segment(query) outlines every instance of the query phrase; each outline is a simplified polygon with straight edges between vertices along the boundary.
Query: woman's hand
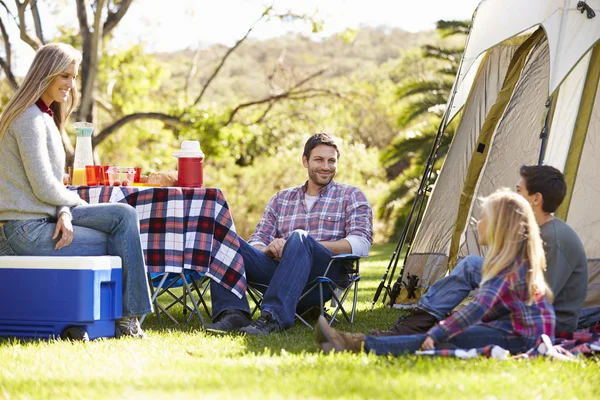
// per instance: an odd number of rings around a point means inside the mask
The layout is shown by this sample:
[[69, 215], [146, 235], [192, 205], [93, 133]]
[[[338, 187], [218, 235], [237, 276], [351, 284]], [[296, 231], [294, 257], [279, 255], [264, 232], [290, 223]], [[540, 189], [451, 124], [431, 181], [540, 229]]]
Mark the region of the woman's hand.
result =
[[53, 240], [57, 239], [60, 233], [61, 238], [56, 244], [55, 249], [59, 250], [71, 244], [74, 235], [73, 228], [70, 215], [66, 212], [62, 212], [59, 217], [56, 224], [56, 228], [54, 234], [52, 238]]
[[435, 345], [434, 341], [431, 336], [427, 336], [423, 343], [422, 342], [421, 349], [424, 350], [433, 350], [435, 349]]

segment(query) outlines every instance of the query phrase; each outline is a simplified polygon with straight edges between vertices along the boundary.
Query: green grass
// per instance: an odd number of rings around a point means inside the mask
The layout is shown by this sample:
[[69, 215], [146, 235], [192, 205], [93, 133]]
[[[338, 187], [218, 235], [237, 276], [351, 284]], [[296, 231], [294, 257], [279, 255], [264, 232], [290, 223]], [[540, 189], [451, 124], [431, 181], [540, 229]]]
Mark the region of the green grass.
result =
[[[152, 317], [144, 325], [150, 338], [146, 340], [124, 339], [74, 343], [61, 341], [22, 342], [6, 339], [0, 342], [0, 399], [125, 399], [274, 398], [369, 398], [420, 399], [425, 398], [546, 399], [597, 398], [600, 394], [600, 362], [597, 358], [575, 363], [562, 363], [541, 359], [529, 361], [462, 360], [408, 356], [399, 358], [347, 354], [319, 355], [312, 331], [298, 323], [289, 331], [260, 338], [236, 336], [214, 337], [201, 332], [196, 322], [185, 328], [167, 324], [161, 329]], [[373, 295], [393, 250], [393, 245], [373, 247], [372, 256], [361, 263], [362, 279], [360, 286], [359, 311], [355, 325], [340, 323], [335, 327], [348, 331], [363, 332], [371, 328], [386, 328], [401, 312], [383, 308], [379, 303], [373, 312], [368, 311]], [[177, 316], [180, 320], [184, 318], [180, 310]]]

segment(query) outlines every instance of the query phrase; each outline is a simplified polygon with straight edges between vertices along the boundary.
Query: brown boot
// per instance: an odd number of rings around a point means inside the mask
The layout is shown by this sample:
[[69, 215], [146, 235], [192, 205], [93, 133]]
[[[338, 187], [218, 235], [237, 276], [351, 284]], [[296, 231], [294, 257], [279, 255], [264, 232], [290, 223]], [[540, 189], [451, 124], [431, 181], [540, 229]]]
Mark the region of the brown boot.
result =
[[362, 351], [365, 339], [365, 335], [361, 334], [352, 334], [339, 332], [330, 327], [326, 319], [321, 314], [315, 327], [316, 340], [324, 353], [348, 351], [354, 353], [358, 353]]
[[388, 331], [371, 330], [369, 333], [373, 336], [383, 337], [384, 336], [396, 336], [418, 334], [426, 333], [428, 330], [439, 322], [434, 316], [425, 311], [418, 308], [415, 308], [410, 310], [408, 314], [401, 316]]

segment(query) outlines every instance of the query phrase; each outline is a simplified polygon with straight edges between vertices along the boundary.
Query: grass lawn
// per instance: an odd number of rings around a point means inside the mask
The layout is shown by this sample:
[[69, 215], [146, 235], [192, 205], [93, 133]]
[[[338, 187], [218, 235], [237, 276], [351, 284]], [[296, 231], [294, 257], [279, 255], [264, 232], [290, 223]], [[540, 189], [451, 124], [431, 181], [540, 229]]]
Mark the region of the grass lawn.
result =
[[[59, 341], [22, 342], [6, 339], [0, 340], [0, 399], [128, 399], [273, 398], [395, 398], [420, 399], [424, 398], [523, 399], [590, 399], [600, 397], [600, 359], [590, 359], [577, 363], [562, 363], [541, 359], [529, 361], [461, 360], [410, 356], [399, 358], [344, 354], [325, 356], [319, 353], [313, 338], [313, 332], [299, 323], [288, 331], [259, 338], [236, 336], [215, 337], [203, 333], [196, 324], [186, 327], [165, 324], [162, 330], [151, 316], [144, 324], [150, 340], [99, 340], [87, 343]], [[368, 311], [376, 287], [386, 267], [394, 245], [374, 246], [371, 257], [361, 262], [360, 303], [355, 325], [340, 323], [335, 327], [348, 331], [363, 332], [371, 328], [384, 328], [394, 321], [401, 311], [385, 309], [379, 303], [373, 312]]]

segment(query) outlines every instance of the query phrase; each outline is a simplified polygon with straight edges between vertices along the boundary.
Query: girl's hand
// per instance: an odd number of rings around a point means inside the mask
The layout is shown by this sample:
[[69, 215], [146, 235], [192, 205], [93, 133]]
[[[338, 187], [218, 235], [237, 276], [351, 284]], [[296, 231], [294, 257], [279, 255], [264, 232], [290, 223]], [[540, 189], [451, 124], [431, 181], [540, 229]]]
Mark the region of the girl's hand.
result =
[[54, 234], [52, 238], [53, 240], [57, 239], [60, 233], [61, 238], [56, 244], [55, 249], [59, 250], [71, 244], [74, 236], [73, 228], [70, 215], [68, 213], [62, 212], [59, 217], [56, 224], [56, 228]]
[[422, 342], [421, 349], [424, 350], [433, 350], [435, 349], [435, 345], [434, 341], [431, 336], [427, 336], [423, 343]]

